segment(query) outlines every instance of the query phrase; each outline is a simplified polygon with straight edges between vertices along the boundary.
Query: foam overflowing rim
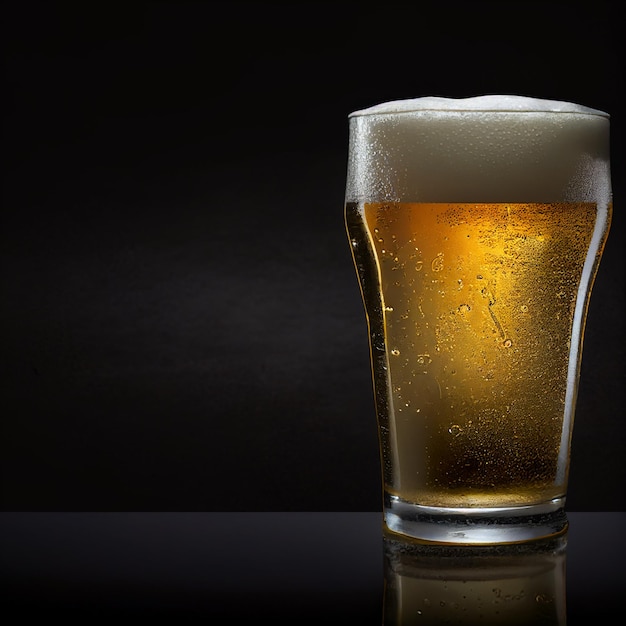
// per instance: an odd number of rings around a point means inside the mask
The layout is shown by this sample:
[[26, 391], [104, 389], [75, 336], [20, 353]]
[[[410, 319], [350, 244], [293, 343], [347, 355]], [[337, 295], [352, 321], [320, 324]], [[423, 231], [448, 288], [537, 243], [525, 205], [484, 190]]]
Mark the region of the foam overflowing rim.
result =
[[445, 113], [449, 112], [462, 113], [472, 112], [481, 113], [561, 113], [571, 114], [591, 115], [609, 118], [609, 114], [603, 111], [567, 101], [548, 100], [516, 95], [486, 95], [466, 98], [448, 98], [431, 96], [409, 99], [390, 101], [352, 112], [348, 117], [358, 117], [362, 116], [425, 112]]

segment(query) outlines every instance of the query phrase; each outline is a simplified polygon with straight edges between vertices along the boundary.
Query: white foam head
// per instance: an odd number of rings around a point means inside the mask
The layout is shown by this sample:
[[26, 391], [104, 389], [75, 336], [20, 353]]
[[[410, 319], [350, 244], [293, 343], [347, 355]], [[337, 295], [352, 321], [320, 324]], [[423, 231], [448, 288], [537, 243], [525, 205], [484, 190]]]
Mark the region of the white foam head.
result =
[[417, 202], [560, 202], [589, 201], [605, 207], [610, 200], [609, 145], [609, 117], [607, 113], [573, 103], [509, 95], [492, 95], [461, 99], [429, 97], [388, 102], [349, 115], [350, 137], [346, 200], [352, 202], [394, 201]]

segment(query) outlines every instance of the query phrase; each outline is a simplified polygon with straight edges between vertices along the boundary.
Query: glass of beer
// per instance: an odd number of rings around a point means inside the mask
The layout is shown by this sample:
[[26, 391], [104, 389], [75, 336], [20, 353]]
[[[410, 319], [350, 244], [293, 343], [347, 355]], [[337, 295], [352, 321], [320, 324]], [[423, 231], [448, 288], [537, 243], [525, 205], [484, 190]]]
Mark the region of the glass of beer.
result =
[[435, 543], [472, 544], [517, 543], [566, 532], [565, 502], [584, 327], [591, 288], [608, 232], [612, 208], [609, 151], [609, 115], [574, 103], [495, 95], [463, 99], [428, 97], [384, 103], [350, 114], [345, 221], [367, 319], [382, 471], [384, 531], [392, 535]]

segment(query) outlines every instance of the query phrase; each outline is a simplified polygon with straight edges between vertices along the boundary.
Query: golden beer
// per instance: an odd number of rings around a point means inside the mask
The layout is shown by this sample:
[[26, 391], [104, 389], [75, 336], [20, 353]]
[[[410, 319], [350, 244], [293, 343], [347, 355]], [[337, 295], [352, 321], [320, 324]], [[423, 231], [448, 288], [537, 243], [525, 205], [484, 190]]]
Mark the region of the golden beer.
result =
[[[590, 292], [608, 230], [611, 210], [606, 135], [609, 120], [602, 114], [573, 105], [555, 112], [543, 101], [507, 97], [499, 101], [471, 99], [465, 104], [489, 104], [489, 110], [463, 109], [464, 101], [418, 102], [353, 116], [351, 154], [345, 211], [346, 225], [367, 315], [383, 472], [385, 522], [392, 531], [428, 540], [465, 543], [514, 542], [563, 530], [570, 446], [585, 317]], [[495, 539], [484, 530], [505, 528]], [[442, 519], [451, 527], [442, 531]]]

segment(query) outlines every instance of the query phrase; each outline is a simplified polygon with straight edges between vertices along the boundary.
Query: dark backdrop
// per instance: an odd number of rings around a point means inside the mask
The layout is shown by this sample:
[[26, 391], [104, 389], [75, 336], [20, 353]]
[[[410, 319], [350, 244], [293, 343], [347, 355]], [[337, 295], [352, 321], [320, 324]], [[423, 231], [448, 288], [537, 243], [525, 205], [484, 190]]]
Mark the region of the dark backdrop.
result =
[[591, 301], [582, 369], [568, 504], [570, 510], [624, 510], [624, 377], [624, 88], [619, 3], [413, 3], [409, 5], [160, 2], [3, 4], [4, 75], [4, 176], [2, 218], [2, 368], [1, 449], [3, 510], [379, 510], [380, 478], [365, 319], [343, 223], [348, 113], [386, 100], [431, 95], [457, 97], [504, 92], [575, 101], [612, 114], [612, 157], [616, 214]]

